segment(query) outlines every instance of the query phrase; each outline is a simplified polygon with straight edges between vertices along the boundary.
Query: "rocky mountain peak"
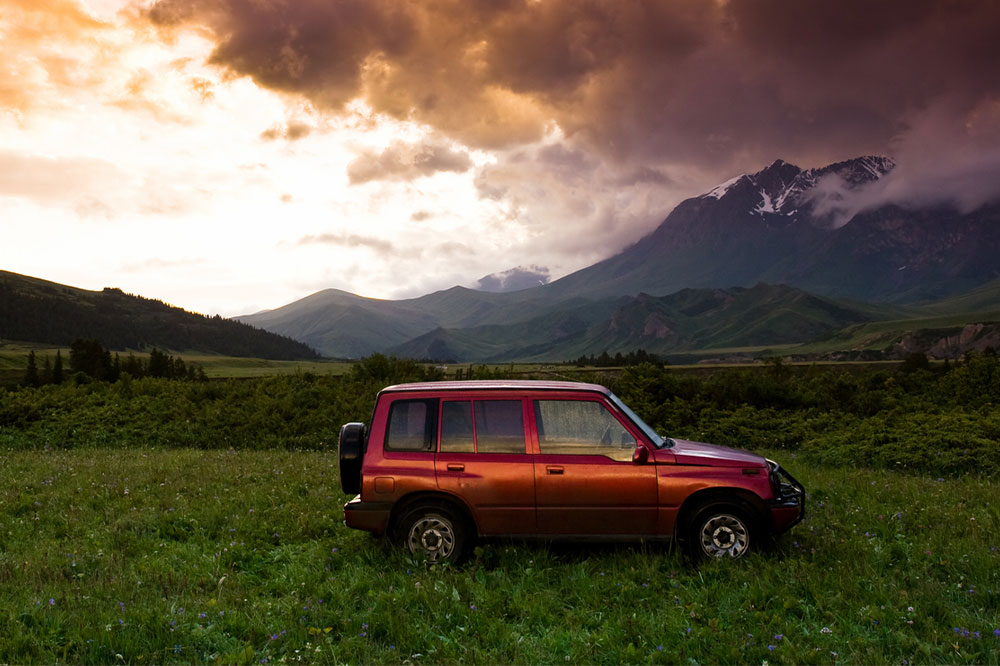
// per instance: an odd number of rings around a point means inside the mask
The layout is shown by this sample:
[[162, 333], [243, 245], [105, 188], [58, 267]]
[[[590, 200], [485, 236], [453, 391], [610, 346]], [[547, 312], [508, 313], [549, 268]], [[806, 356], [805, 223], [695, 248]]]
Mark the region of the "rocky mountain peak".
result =
[[720, 201], [738, 198], [741, 202], [752, 201], [752, 214], [763, 217], [778, 215], [791, 218], [810, 205], [809, 193], [823, 178], [836, 177], [849, 189], [863, 186], [884, 176], [896, 166], [891, 158], [880, 156], [863, 156], [817, 168], [804, 169], [780, 159], [754, 174], [743, 174], [717, 186], [700, 198], [712, 198]]

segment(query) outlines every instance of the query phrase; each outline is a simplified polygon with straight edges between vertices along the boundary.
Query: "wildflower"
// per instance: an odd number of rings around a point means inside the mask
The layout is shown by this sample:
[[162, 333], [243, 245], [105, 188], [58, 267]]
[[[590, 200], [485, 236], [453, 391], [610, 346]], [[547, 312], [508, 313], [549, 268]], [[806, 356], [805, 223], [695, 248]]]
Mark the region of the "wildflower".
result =
[[776, 645], [775, 645], [771, 644], [773, 645], [768, 645], [767, 647], [769, 651], [772, 651], [776, 649]]
[[832, 630], [828, 627], [824, 626], [820, 631], [821, 634], [831, 634]]
[[48, 603], [50, 607], [55, 606], [55, 602], [54, 598], [50, 598]]
[[783, 634], [778, 634], [774, 636], [774, 640], [779, 641], [783, 640]]
[[658, 652], [662, 652], [663, 650], [663, 645], [661, 644], [662, 645], [658, 645], [656, 649], [657, 649]]

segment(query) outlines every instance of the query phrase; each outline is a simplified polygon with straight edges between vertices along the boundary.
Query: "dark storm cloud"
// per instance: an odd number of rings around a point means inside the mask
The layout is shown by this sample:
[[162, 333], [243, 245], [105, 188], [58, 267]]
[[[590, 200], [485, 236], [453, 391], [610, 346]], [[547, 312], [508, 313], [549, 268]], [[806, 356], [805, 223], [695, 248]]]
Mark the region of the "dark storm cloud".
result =
[[507, 0], [503, 1], [437, 0], [159, 0], [146, 15], [164, 29], [195, 24], [209, 29], [217, 42], [211, 61], [273, 89], [304, 95], [320, 107], [336, 110], [360, 95], [379, 112], [423, 122], [470, 146], [509, 149], [541, 138], [553, 119], [568, 137], [595, 157], [621, 164], [621, 173], [668, 164], [724, 174], [760, 167], [778, 157], [812, 166], [865, 153], [889, 153], [927, 128], [911, 123], [913, 117], [943, 104], [953, 111], [947, 132], [960, 133], [975, 110], [999, 101], [1000, 4], [992, 0], [841, 0], [715, 0]]

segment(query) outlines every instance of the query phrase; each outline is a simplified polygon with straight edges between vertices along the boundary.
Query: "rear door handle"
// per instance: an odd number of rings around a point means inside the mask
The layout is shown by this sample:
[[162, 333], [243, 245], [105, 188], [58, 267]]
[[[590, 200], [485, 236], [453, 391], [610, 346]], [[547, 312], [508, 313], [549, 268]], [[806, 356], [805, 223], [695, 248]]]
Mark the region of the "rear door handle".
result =
[[452, 471], [459, 472], [464, 471], [465, 465], [461, 463], [447, 463], [447, 471]]
[[558, 475], [563, 474], [564, 470], [563, 466], [550, 465], [546, 467], [547, 474]]

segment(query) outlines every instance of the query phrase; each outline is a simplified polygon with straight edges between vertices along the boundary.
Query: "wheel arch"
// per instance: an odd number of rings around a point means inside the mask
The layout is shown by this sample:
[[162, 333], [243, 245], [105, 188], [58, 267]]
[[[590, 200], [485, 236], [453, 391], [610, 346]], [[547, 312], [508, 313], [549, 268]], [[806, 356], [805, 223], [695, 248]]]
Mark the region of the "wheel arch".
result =
[[466, 523], [471, 532], [471, 536], [478, 537], [478, 527], [473, 513], [466, 503], [458, 496], [439, 491], [417, 491], [403, 496], [394, 503], [387, 523], [387, 534], [391, 536], [395, 534], [397, 527], [398, 520], [403, 516], [413, 507], [420, 504], [444, 504], [456, 511]]
[[683, 539], [688, 531], [689, 523], [701, 508], [715, 503], [724, 504], [732, 504], [744, 510], [758, 529], [768, 531], [769, 527], [766, 520], [767, 514], [767, 508], [763, 500], [753, 492], [743, 488], [733, 487], [710, 487], [692, 493], [684, 502], [679, 510], [674, 530], [675, 536], [679, 536]]

